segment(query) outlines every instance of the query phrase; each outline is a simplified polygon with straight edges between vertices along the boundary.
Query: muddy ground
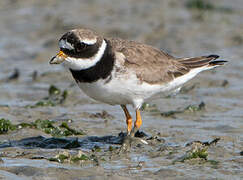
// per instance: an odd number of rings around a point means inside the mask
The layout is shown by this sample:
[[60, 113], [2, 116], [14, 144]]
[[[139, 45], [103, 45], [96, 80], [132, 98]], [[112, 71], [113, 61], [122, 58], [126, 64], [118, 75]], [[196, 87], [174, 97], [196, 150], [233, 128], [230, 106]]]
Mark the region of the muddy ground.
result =
[[[183, 0], [179, 1], [173, 0], [154, 1], [136, 0], [111, 1], [107, 0], [88, 0], [84, 1], [72, 0], [47, 0], [43, 1], [29, 0], [0, 0], [0, 126], [0, 179], [134, 179], [243, 179], [243, 88], [242, 84], [243, 74], [243, 0], [216, 0], [205, 5], [205, 1]], [[134, 144], [131, 153], [117, 154], [122, 134], [126, 128], [124, 114], [119, 106], [111, 106], [94, 101], [83, 94], [75, 84], [70, 75], [62, 66], [49, 66], [48, 61], [57, 53], [57, 43], [60, 36], [68, 30], [76, 27], [86, 27], [91, 28], [106, 36], [112, 36], [135, 40], [153, 45], [166, 51], [178, 57], [218, 54], [225, 60], [230, 62], [224, 67], [202, 73], [186, 85], [180, 94], [155, 101], [145, 105], [142, 113], [143, 121], [142, 131], [147, 135], [142, 138], [148, 141], [149, 145], [139, 144]], [[58, 88], [53, 92], [48, 92], [52, 84]], [[217, 143], [209, 143], [216, 139]], [[129, 106], [130, 112], [134, 110]]]

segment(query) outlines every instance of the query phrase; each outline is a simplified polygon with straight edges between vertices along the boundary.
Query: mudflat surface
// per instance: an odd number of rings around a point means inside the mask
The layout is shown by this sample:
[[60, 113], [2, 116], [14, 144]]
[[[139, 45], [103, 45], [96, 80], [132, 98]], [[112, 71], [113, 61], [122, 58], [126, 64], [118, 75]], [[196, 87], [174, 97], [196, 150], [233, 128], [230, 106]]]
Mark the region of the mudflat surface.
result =
[[[196, 8], [185, 0], [180, 1], [172, 0], [139, 1], [125, 0], [121, 1], [95, 0], [80, 1], [76, 0], [48, 0], [44, 1], [26, 0], [0, 0], [0, 118], [11, 121], [13, 128], [0, 135], [0, 179], [243, 179], [243, 88], [242, 84], [243, 74], [243, 0], [215, 0], [209, 5], [200, 8]], [[143, 125], [141, 129], [147, 136], [142, 138], [148, 141], [149, 145], [135, 144], [130, 153], [118, 154], [117, 151], [120, 146], [121, 136], [120, 132], [124, 132], [126, 127], [124, 114], [119, 106], [111, 106], [94, 101], [84, 95], [76, 85], [69, 72], [60, 66], [49, 66], [48, 61], [58, 52], [57, 41], [67, 30], [79, 27], [86, 27], [91, 28], [106, 36], [112, 36], [135, 40], [149, 44], [164, 50], [178, 57], [184, 57], [217, 54], [230, 62], [224, 67], [202, 73], [186, 85], [180, 94], [151, 102], [142, 111]], [[195, 150], [196, 145], [206, 147], [206, 156], [187, 156]], [[62, 91], [53, 100], [48, 92], [52, 84]], [[210, 142], [217, 138], [221, 139], [208, 147], [206, 142]], [[63, 93], [67, 89], [68, 95], [64, 98]], [[44, 120], [48, 120], [46, 125], [41, 124]], [[187, 145], [186, 144], [194, 141], [201, 141]], [[134, 116], [133, 108], [129, 107]]]

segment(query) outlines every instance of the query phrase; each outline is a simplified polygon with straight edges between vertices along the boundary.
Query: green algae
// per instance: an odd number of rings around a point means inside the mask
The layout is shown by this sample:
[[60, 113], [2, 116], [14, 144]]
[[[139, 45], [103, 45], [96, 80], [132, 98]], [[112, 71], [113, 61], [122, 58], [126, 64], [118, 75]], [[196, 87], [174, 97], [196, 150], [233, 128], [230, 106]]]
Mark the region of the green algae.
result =
[[214, 10], [215, 8], [215, 6], [208, 1], [202, 0], [188, 0], [186, 3], [186, 7], [190, 9], [205, 10]]
[[161, 115], [161, 116], [166, 117], [172, 117], [176, 114], [187, 113], [194, 113], [198, 111], [204, 110], [205, 108], [205, 104], [206, 103], [202, 102], [198, 105], [190, 105], [185, 108], [181, 110], [174, 110], [166, 112], [162, 112]]
[[101, 148], [99, 146], [95, 145], [92, 149], [92, 152], [101, 152]]
[[180, 162], [182, 163], [193, 160], [194, 159], [196, 159], [202, 162], [206, 162], [207, 161], [208, 153], [208, 147], [202, 146], [195, 146], [190, 150], [187, 153], [181, 157], [178, 158], [171, 163], [175, 164], [176, 162]]
[[215, 160], [207, 160], [207, 163], [208, 161], [211, 165], [215, 166], [219, 165], [220, 162]]
[[42, 100], [40, 101], [39, 101], [35, 104], [29, 107], [33, 108], [47, 106], [55, 106], [56, 104], [50, 100], [45, 100], [47, 101]]
[[206, 160], [207, 160], [208, 154], [207, 148], [201, 148], [203, 149], [199, 149], [196, 151], [188, 154], [190, 155], [186, 156], [184, 160], [191, 159], [200, 158]]
[[87, 161], [92, 159], [88, 156], [84, 154], [83, 154], [79, 156], [71, 156], [70, 160], [72, 163], [76, 163], [82, 161]]
[[200, 11], [215, 11], [225, 13], [232, 13], [233, 11], [233, 9], [229, 7], [220, 7], [216, 6], [209, 1], [207, 0], [188, 0], [185, 4], [185, 6], [189, 9], [194, 9]]
[[82, 135], [86, 134], [84, 132], [80, 130], [78, 131], [74, 129], [70, 128], [66, 122], [64, 122], [60, 125], [58, 126], [54, 126], [54, 122], [53, 122], [49, 120], [41, 120], [39, 119], [34, 122], [34, 127], [43, 131], [48, 134], [50, 134], [55, 137], [69, 136], [74, 135]]
[[55, 95], [59, 95], [61, 92], [61, 90], [56, 87], [57, 86], [51, 85], [49, 88], [48, 93], [49, 91], [49, 96]]
[[78, 131], [74, 129], [70, 128], [66, 122], [63, 122], [59, 127], [64, 129], [64, 130], [63, 132], [65, 136], [74, 135], [84, 135], [85, 133], [84, 132], [80, 130]]
[[33, 125], [38, 129], [53, 128], [54, 128], [53, 123], [53, 122], [49, 120], [45, 120], [37, 119], [34, 123]]
[[187, 144], [186, 143], [186, 147], [191, 147], [190, 150], [187, 151], [186, 154], [181, 157], [180, 157], [173, 161], [173, 164], [177, 162], [182, 162], [182, 163], [190, 161], [194, 159], [196, 159], [198, 163], [209, 163], [215, 168], [217, 168], [217, 166], [219, 163], [219, 161], [212, 160], [208, 160], [208, 148], [212, 145], [216, 145], [220, 138], [215, 138], [214, 140], [205, 142], [198, 141], [194, 141]]
[[108, 150], [112, 152], [114, 150], [113, 146], [109, 146]]
[[190, 105], [182, 109], [168, 111], [166, 112], [160, 112], [156, 105], [154, 104], [151, 105], [147, 103], [143, 103], [143, 105], [141, 107], [141, 111], [144, 111], [153, 113], [157, 114], [158, 112], [161, 116], [166, 117], [173, 117], [177, 114], [188, 113], [192, 113], [206, 109], [205, 108], [205, 104], [206, 103], [202, 102], [198, 105]]
[[55, 106], [61, 104], [63, 104], [65, 101], [68, 95], [68, 91], [67, 90], [61, 91], [60, 89], [53, 85], [51, 85], [48, 90], [48, 96], [37, 102], [33, 105], [28, 105], [25, 107], [33, 108], [42, 107], [51, 106]]
[[52, 161], [60, 163], [68, 162], [69, 163], [77, 163], [85, 161], [93, 160], [92, 158], [85, 154], [77, 155], [73, 155], [68, 152], [64, 152], [64, 153], [59, 154], [54, 157], [48, 158], [49, 161]]
[[16, 125], [12, 124], [10, 120], [7, 120], [2, 118], [1, 120], [0, 118], [0, 134], [3, 134], [8, 132], [9, 131], [25, 128], [31, 128], [38, 129], [44, 132], [53, 136], [54, 137], [59, 137], [75, 135], [84, 135], [85, 133], [81, 130], [77, 130], [70, 128], [66, 122], [62, 122], [61, 125], [55, 125], [55, 122], [49, 120], [45, 120], [37, 119], [36, 121], [29, 123], [20, 123]]
[[69, 156], [68, 156], [64, 154], [60, 154], [55, 157], [50, 158], [47, 160], [52, 161], [62, 163], [66, 160], [69, 159]]
[[198, 105], [190, 105], [185, 108], [183, 112], [195, 112], [200, 111], [205, 109], [205, 104], [206, 103], [202, 102]]
[[89, 157], [83, 154], [80, 156], [80, 160], [81, 160], [85, 161], [91, 159]]
[[17, 129], [16, 125], [14, 125], [10, 122], [11, 121], [3, 118], [1, 118], [0, 121], [0, 134], [4, 134], [8, 132], [10, 130], [16, 130]]

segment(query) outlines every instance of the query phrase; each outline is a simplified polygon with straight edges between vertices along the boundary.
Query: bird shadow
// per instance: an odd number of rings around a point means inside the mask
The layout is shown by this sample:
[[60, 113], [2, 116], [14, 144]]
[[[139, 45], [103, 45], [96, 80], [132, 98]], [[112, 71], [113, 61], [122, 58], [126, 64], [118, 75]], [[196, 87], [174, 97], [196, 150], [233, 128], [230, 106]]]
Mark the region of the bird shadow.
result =
[[34, 137], [30, 137], [15, 141], [9, 141], [1, 144], [0, 147], [1, 148], [13, 147], [17, 147], [29, 149], [39, 148], [48, 149], [53, 149], [57, 148], [62, 149], [71, 149], [80, 148], [91, 149], [95, 146], [103, 146], [109, 144], [121, 144], [122, 140], [122, 137], [118, 136], [104, 136], [100, 137], [94, 136], [90, 136], [81, 138], [75, 137], [59, 138], [55, 137], [47, 138], [43, 136], [36, 136]]
[[[126, 133], [120, 132], [118, 136], [114, 136], [112, 135], [97, 137], [99, 136], [88, 136], [79, 138], [77, 137], [69, 137], [61, 138], [53, 137], [47, 138], [43, 136], [38, 136], [26, 138], [18, 140], [11, 140], [7, 142], [0, 144], [0, 148], [17, 147], [28, 149], [40, 148], [47, 149], [71, 149], [80, 148], [91, 149], [95, 147], [96, 146], [102, 147], [103, 146], [114, 144], [118, 145], [122, 144], [123, 140], [126, 135]], [[142, 132], [137, 132], [135, 136], [139, 137], [146, 136], [146, 134]]]

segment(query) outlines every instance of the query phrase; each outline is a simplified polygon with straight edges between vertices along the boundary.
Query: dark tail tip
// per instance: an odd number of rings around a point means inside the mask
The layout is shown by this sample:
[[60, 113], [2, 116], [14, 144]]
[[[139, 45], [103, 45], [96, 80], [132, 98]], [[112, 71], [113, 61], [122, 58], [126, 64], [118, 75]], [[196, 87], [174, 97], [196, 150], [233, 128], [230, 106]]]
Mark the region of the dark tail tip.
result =
[[220, 60], [216, 60], [218, 61], [211, 61], [209, 64], [209, 65], [214, 66], [219, 65], [223, 65], [229, 61]]
[[218, 59], [220, 56], [212, 54], [212, 55], [207, 56], [207, 58], [209, 58]]
[[210, 63], [209, 61], [209, 65], [214, 66], [223, 65], [229, 61], [221, 60], [215, 60], [219, 58], [219, 56], [214, 54], [208, 56], [206, 57], [212, 59]]

